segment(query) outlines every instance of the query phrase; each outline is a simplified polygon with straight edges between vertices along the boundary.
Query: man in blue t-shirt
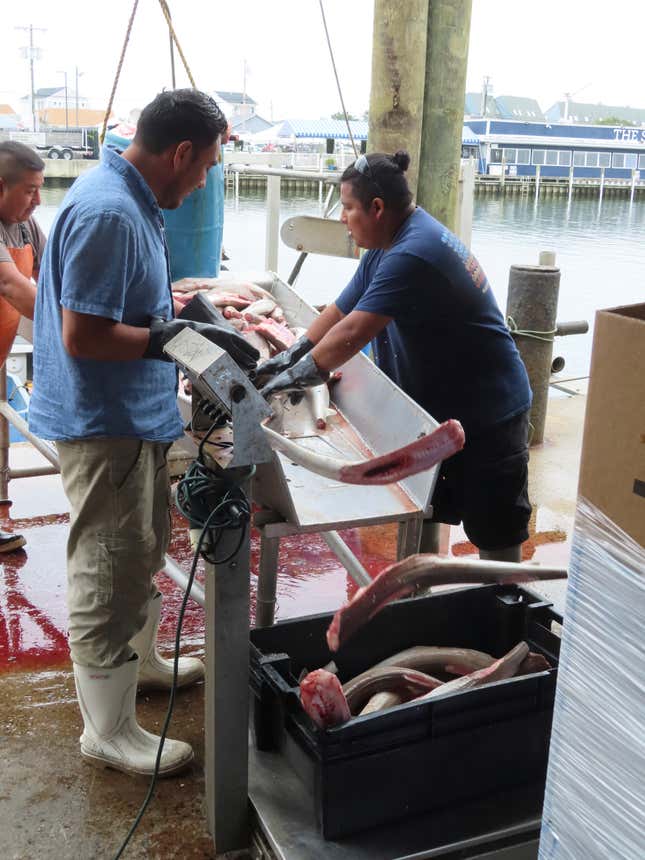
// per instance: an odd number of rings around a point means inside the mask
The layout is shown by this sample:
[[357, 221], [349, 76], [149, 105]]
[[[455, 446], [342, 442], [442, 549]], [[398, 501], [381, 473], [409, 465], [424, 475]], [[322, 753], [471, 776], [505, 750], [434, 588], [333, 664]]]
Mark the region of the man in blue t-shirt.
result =
[[[481, 557], [519, 562], [531, 509], [528, 499], [528, 416], [532, 398], [526, 371], [479, 262], [455, 235], [421, 208], [413, 205], [405, 176], [410, 157], [403, 151], [391, 156], [376, 154], [361, 157], [343, 173], [341, 185], [342, 218], [357, 246], [367, 249], [351, 282], [292, 348], [267, 362], [258, 370], [265, 394], [318, 384], [371, 340], [376, 363], [396, 384], [439, 421], [457, 418], [466, 430], [465, 449], [442, 464], [433, 500], [433, 523], [463, 523], [468, 538], [478, 547]], [[437, 551], [438, 528], [426, 525], [423, 549]]]
[[[176, 209], [188, 194], [205, 184], [207, 170], [217, 162], [225, 117], [211, 97], [189, 89], [162, 93], [142, 111], [134, 140], [122, 154], [104, 149], [102, 164], [76, 181], [63, 202], [52, 227], [41, 264], [36, 303], [34, 341], [34, 393], [30, 403], [30, 430], [40, 436], [57, 442], [63, 485], [71, 508], [68, 559], [69, 642], [84, 730], [80, 740], [82, 756], [92, 763], [146, 776], [153, 773], [160, 739], [142, 729], [135, 720], [136, 685], [169, 689], [173, 679], [173, 662], [161, 658], [155, 647], [161, 601], [152, 576], [162, 568], [169, 537], [167, 449], [184, 431], [176, 403], [177, 373], [163, 346], [187, 325], [228, 351], [241, 365], [252, 368], [259, 355], [238, 333], [220, 326], [175, 319], [161, 208]], [[175, 773], [193, 759], [189, 744], [167, 739], [160, 758], [160, 775]], [[191, 683], [203, 676], [203, 665], [194, 658], [179, 658], [178, 685]]]

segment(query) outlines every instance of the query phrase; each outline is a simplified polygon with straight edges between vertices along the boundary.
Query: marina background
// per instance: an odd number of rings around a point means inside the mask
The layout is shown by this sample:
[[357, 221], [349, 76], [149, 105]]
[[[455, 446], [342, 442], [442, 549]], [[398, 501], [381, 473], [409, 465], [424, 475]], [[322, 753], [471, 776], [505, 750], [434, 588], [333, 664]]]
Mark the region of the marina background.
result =
[[[642, 301], [645, 294], [645, 201], [637, 197], [632, 204], [625, 198], [598, 199], [553, 197], [536, 201], [530, 196], [474, 196], [472, 249], [484, 268], [501, 310], [505, 311], [509, 269], [512, 264], [537, 264], [540, 251], [553, 250], [562, 273], [560, 290], [558, 321], [587, 319], [590, 325], [589, 334], [555, 340], [554, 355], [565, 357], [566, 365], [557, 378], [566, 379], [588, 375], [595, 311], [602, 308], [614, 307]], [[224, 247], [231, 260], [226, 264], [231, 271], [259, 271], [264, 269], [265, 217], [265, 190], [241, 189], [238, 199], [229, 188], [226, 195], [224, 225]], [[333, 301], [351, 277], [357, 265], [354, 261], [330, 257], [310, 256], [305, 262], [295, 287], [308, 302], [317, 305]], [[293, 215], [322, 215], [317, 194], [295, 193], [284, 187], [282, 192], [280, 222]], [[50, 184], [43, 189], [41, 206], [35, 214], [47, 234], [67, 188]], [[298, 257], [297, 252], [280, 243], [278, 272], [285, 280]]]

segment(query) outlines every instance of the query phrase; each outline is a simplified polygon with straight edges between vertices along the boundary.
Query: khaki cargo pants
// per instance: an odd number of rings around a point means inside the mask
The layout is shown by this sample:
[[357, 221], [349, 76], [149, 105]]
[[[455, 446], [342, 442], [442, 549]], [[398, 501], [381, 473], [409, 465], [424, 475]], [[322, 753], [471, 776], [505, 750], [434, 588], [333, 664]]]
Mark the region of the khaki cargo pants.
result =
[[144, 626], [150, 598], [157, 592], [151, 577], [162, 568], [170, 535], [169, 484], [166, 455], [170, 445], [125, 438], [103, 438], [57, 443], [64, 489], [71, 506], [70, 531], [67, 548], [68, 576], [69, 641], [72, 660], [78, 664], [91, 667], [115, 667], [127, 661], [133, 653], [128, 641]]

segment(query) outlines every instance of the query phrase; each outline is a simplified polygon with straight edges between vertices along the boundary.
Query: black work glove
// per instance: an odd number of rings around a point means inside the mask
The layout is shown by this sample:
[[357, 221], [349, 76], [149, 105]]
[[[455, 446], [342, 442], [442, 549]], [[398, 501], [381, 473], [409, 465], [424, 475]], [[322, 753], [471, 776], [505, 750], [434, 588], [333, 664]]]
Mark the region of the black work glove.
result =
[[163, 350], [165, 345], [185, 328], [189, 328], [199, 333], [228, 353], [239, 366], [246, 371], [254, 370], [260, 353], [239, 333], [231, 328], [211, 323], [203, 323], [180, 319], [173, 319], [168, 321], [158, 318], [153, 318], [150, 323], [150, 334], [149, 343], [142, 357], [169, 361], [173, 361]]
[[321, 370], [317, 367], [311, 354], [307, 353], [302, 359], [276, 376], [263, 387], [260, 392], [267, 399], [272, 395], [280, 392], [297, 391], [323, 384], [329, 377], [329, 372]]
[[291, 367], [312, 349], [314, 345], [304, 334], [290, 347], [264, 362], [257, 370], [256, 379], [256, 384], [266, 382], [272, 377], [274, 377]]

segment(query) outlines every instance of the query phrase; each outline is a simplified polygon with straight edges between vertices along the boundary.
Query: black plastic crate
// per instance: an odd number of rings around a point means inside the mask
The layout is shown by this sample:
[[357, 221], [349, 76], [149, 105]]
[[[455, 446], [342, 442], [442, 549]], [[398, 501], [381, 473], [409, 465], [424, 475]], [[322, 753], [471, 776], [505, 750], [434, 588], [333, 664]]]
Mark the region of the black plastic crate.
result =
[[[328, 651], [325, 636], [332, 614], [305, 617], [251, 630], [251, 678], [254, 737], [259, 750], [279, 749], [302, 780], [310, 796], [324, 838], [338, 838], [380, 824], [431, 811], [436, 817], [445, 809], [519, 786], [544, 786], [555, 689], [560, 639], [551, 629], [552, 622], [562, 623], [562, 617], [538, 596], [517, 586], [494, 585], [459, 590], [392, 603], [357, 633], [335, 656]], [[499, 658], [522, 639], [547, 658], [554, 669], [505, 681], [420, 704], [408, 703], [391, 710], [357, 718], [335, 729], [319, 730], [300, 706], [298, 681], [301, 671], [319, 668], [334, 659], [342, 683], [393, 653], [415, 645], [453, 646], [478, 649]]]

